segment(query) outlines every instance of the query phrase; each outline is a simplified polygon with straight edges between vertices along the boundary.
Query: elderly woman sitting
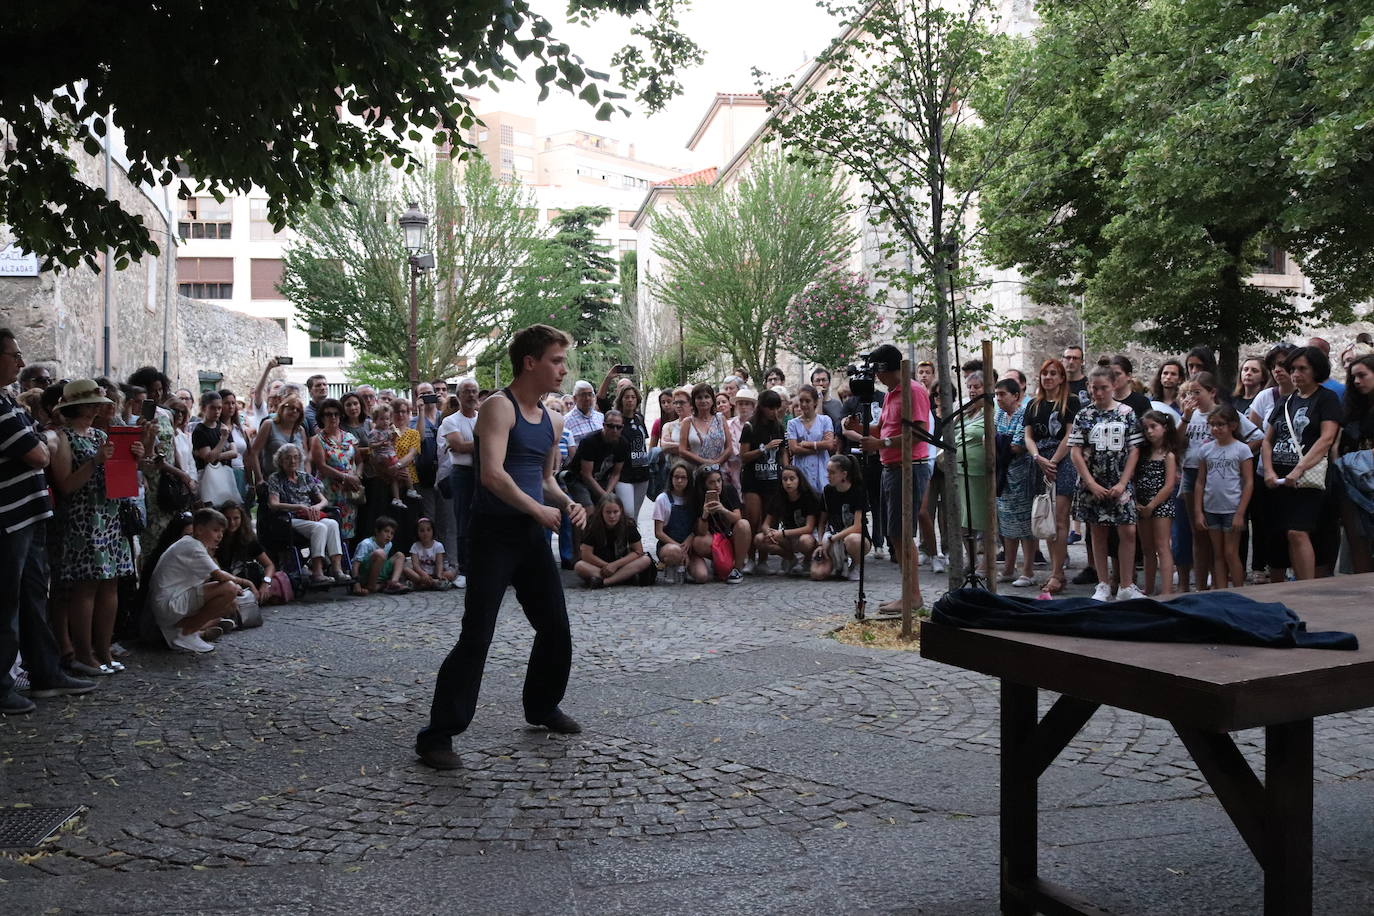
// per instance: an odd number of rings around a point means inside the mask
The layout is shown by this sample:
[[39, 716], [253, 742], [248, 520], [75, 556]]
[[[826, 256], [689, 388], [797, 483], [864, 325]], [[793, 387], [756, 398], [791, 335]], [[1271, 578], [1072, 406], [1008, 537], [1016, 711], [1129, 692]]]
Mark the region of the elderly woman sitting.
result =
[[[324, 515], [323, 511], [329, 506], [319, 479], [301, 470], [302, 454], [298, 446], [289, 443], [281, 446], [274, 456], [275, 472], [268, 478], [268, 499], [270, 511], [289, 511], [293, 530], [310, 538], [311, 584], [319, 585], [350, 582], [351, 578], [342, 568], [342, 551], [338, 521]], [[324, 575], [323, 564], [326, 555], [330, 562], [330, 576]]]

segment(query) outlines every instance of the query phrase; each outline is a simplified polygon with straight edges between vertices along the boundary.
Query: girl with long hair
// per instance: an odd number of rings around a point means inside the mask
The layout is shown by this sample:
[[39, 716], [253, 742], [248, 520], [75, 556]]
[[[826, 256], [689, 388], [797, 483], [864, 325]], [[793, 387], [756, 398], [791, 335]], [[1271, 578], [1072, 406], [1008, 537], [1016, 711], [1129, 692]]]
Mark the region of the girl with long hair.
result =
[[[786, 436], [780, 417], [782, 402], [778, 393], [769, 389], [757, 395], [757, 404], [748, 422], [741, 427], [740, 436], [741, 480], [745, 517], [750, 522], [751, 530], [762, 533], [765, 509], [773, 500], [780, 485], [780, 472], [787, 463]], [[755, 562], [752, 558], [746, 562], [744, 570], [746, 574], [754, 570]], [[750, 389], [744, 389], [745, 401], [754, 394]]]
[[656, 556], [669, 572], [669, 582], [678, 582], [689, 572], [696, 581], [705, 581], [707, 574], [705, 561], [700, 557], [692, 557], [691, 552], [695, 519], [692, 514], [691, 495], [692, 470], [684, 463], [675, 461], [668, 470], [664, 491], [656, 498], [653, 511], [654, 531], [656, 539]]
[[597, 505], [580, 546], [580, 557], [574, 568], [588, 588], [595, 589], [634, 580], [652, 568], [653, 561], [644, 551], [638, 527], [626, 512], [621, 500], [613, 493], [606, 493]]
[[730, 540], [733, 548], [733, 565], [724, 581], [730, 584], [743, 582], [741, 570], [745, 563], [752, 540], [752, 528], [742, 515], [742, 504], [738, 495], [717, 467], [698, 468], [692, 493], [692, 504], [696, 536], [693, 541], [693, 553], [704, 558], [712, 558], [713, 536], [719, 534]]
[[1248, 356], [1241, 362], [1235, 387], [1232, 393], [1231, 403], [1242, 416], [1246, 415], [1257, 396], [1272, 383], [1263, 358], [1258, 356]]
[[1162, 362], [1150, 386], [1150, 395], [1152, 400], [1163, 403], [1178, 410], [1179, 388], [1185, 377], [1186, 369], [1183, 363], [1175, 358], [1168, 358]]
[[1065, 572], [1070, 524], [1070, 506], [1077, 483], [1077, 474], [1069, 455], [1067, 436], [1081, 403], [1069, 386], [1065, 366], [1060, 360], [1051, 358], [1043, 361], [1038, 375], [1039, 383], [1035, 397], [1027, 407], [1025, 415], [1025, 448], [1044, 479], [1046, 491], [1054, 493], [1056, 537], [1048, 543], [1051, 572], [1041, 587], [1050, 594], [1060, 593], [1066, 585]]
[[865, 548], [865, 515], [867, 508], [866, 493], [857, 463], [850, 455], [836, 455], [827, 462], [827, 482], [822, 495], [824, 510], [820, 542], [813, 552], [810, 574], [812, 581], [820, 581], [831, 577], [857, 579], [859, 574], [857, 566]]
[[[1174, 497], [1179, 476], [1181, 460], [1186, 447], [1171, 412], [1151, 409], [1142, 420], [1144, 443], [1135, 482], [1134, 495], [1138, 510], [1137, 530], [1139, 534], [1144, 564], [1143, 592], [1148, 595], [1172, 595], [1174, 590], [1174, 565], [1171, 543], [1171, 530], [1177, 507]], [[1156, 570], [1161, 584], [1155, 589]]]
[[825, 485], [827, 460], [836, 451], [836, 435], [831, 418], [817, 411], [820, 403], [817, 389], [810, 385], [801, 385], [797, 392], [798, 415], [793, 417], [787, 424], [787, 440], [792, 462], [808, 480], [814, 490], [821, 491]]
[[823, 510], [820, 499], [799, 470], [791, 466], [780, 469], [780, 487], [770, 498], [767, 512], [755, 537], [754, 545], [759, 557], [758, 570], [768, 573], [768, 556], [779, 555], [782, 565], [780, 571], [794, 576], [804, 574], [804, 558], [809, 558], [815, 548], [818, 520]]
[[641, 408], [642, 400], [639, 390], [632, 384], [626, 384], [619, 389], [615, 397], [614, 409], [621, 413], [624, 425], [622, 437], [629, 447], [630, 459], [625, 463], [614, 491], [630, 519], [636, 520], [649, 489], [650, 461], [649, 435]]
[[252, 521], [247, 511], [237, 503], [228, 502], [215, 508], [225, 517], [227, 525], [219, 547], [215, 553], [215, 560], [222, 570], [252, 582], [251, 589], [259, 604], [264, 604], [269, 583], [276, 570], [272, 561], [257, 539]]
[[696, 467], [717, 467], [728, 459], [734, 451], [734, 444], [725, 423], [725, 417], [716, 410], [715, 392], [709, 384], [700, 383], [691, 390], [691, 414], [681, 421], [678, 442], [678, 456]]

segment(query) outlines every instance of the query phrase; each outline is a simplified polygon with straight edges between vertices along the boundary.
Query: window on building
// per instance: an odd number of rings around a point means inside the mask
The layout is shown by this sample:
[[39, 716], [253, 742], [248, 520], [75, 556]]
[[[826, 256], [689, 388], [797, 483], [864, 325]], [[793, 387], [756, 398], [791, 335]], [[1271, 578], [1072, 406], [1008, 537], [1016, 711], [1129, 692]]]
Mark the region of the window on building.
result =
[[1262, 274], [1281, 275], [1287, 273], [1287, 259], [1286, 252], [1274, 245], [1266, 243], [1261, 246], [1261, 256], [1255, 272]]
[[628, 226], [633, 221], [636, 211], [622, 210], [618, 211], [619, 223], [622, 226]]
[[602, 246], [604, 251], [605, 250], [609, 251], [612, 247], [612, 239], [602, 237], [598, 237], [594, 240], [598, 246]]
[[311, 327], [309, 331], [309, 352], [311, 358], [344, 358], [345, 343], [339, 341], [331, 340], [321, 337], [318, 327]]
[[499, 131], [500, 143], [504, 146], [512, 145], [514, 138], [514, 131], [512, 127], [508, 125], [501, 125]]
[[250, 215], [250, 240], [275, 240], [281, 238], [286, 233], [275, 231], [268, 215], [268, 203], [266, 199], [250, 199], [249, 203]]
[[637, 251], [637, 239], [623, 239], [619, 241], [619, 249], [621, 253]]
[[178, 227], [181, 237], [187, 239], [230, 239], [232, 230], [232, 208], [230, 199], [218, 203], [213, 197], [195, 197], [181, 202], [181, 210]]
[[203, 283], [199, 282], [187, 283], [183, 282], [178, 284], [181, 295], [194, 299], [209, 300], [223, 300], [232, 299], [233, 283]]
[[534, 169], [534, 160], [532, 157], [523, 155], [516, 155], [512, 158], [515, 169], [531, 173]]
[[635, 189], [640, 188], [646, 188], [648, 185], [648, 180], [628, 175], [621, 175], [621, 183], [622, 187]]
[[190, 298], [201, 299], [231, 299], [233, 295], [233, 260], [229, 258], [184, 258], [177, 258], [178, 289], [180, 293]]
[[288, 323], [286, 318], [273, 318], [272, 320], [280, 327], [283, 332], [288, 332]]
[[277, 288], [283, 277], [283, 261], [279, 259], [270, 259], [254, 258], [251, 262], [251, 298], [255, 300], [275, 300], [284, 299], [283, 295]]

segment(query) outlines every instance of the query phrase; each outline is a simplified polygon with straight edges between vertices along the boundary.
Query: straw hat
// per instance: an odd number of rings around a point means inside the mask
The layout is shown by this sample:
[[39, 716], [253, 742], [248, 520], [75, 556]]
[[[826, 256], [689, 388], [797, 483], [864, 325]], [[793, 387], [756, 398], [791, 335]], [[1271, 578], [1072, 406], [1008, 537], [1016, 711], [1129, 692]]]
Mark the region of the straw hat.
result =
[[96, 381], [89, 379], [77, 379], [66, 384], [63, 389], [63, 398], [59, 405], [61, 409], [89, 404], [102, 405], [107, 405], [113, 402], [104, 396], [103, 390]]
[[735, 401], [744, 400], [757, 403], [757, 394], [753, 389], [747, 388], [741, 388], [735, 393]]

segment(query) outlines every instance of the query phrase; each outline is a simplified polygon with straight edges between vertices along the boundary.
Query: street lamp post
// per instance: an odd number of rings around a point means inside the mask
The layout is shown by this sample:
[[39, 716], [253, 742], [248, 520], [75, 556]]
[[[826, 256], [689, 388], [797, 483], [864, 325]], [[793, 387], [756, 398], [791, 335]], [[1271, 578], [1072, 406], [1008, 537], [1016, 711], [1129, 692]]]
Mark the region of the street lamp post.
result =
[[399, 220], [405, 239], [405, 246], [409, 253], [410, 279], [410, 302], [408, 336], [408, 363], [411, 398], [418, 412], [418, 386], [419, 382], [418, 359], [418, 278], [420, 270], [432, 268], [435, 262], [432, 255], [419, 255], [424, 243], [424, 234], [429, 221], [427, 216], [419, 210], [417, 202], [412, 201]]

